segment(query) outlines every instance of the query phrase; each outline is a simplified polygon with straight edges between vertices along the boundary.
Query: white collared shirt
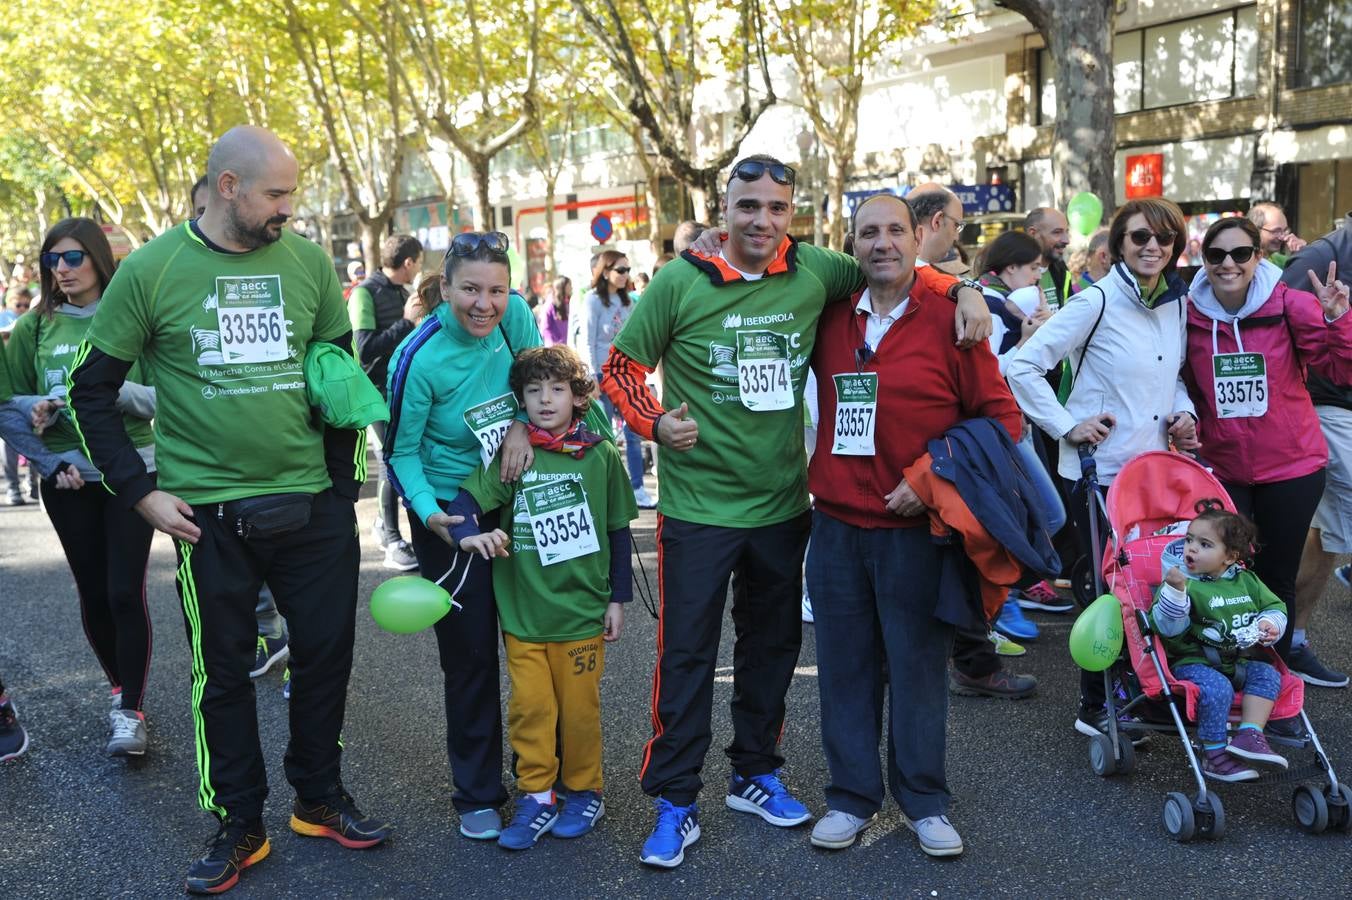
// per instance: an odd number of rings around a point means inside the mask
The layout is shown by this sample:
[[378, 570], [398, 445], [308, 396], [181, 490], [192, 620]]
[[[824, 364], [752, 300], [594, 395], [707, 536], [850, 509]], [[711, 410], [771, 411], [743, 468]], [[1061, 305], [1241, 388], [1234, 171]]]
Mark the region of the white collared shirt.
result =
[[894, 323], [901, 318], [909, 304], [909, 296], [902, 300], [888, 315], [879, 315], [874, 313], [869, 289], [865, 288], [855, 308], [856, 314], [866, 315], [865, 343], [870, 350], [875, 352], [887, 332]]

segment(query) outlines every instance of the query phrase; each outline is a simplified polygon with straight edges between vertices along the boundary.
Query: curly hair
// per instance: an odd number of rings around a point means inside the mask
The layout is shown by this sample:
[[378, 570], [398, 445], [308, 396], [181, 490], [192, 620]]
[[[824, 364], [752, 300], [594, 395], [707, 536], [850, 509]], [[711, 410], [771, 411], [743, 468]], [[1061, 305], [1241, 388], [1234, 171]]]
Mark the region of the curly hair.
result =
[[1243, 515], [1226, 510], [1220, 498], [1207, 498], [1198, 501], [1194, 507], [1198, 514], [1193, 521], [1208, 522], [1213, 526], [1226, 550], [1237, 555], [1246, 566], [1251, 566], [1253, 557], [1258, 550], [1257, 529], [1253, 522]]
[[527, 384], [549, 380], [568, 382], [576, 400], [581, 399], [581, 403], [576, 404], [576, 416], [585, 415], [589, 408], [596, 384], [576, 352], [567, 346], [559, 345], [535, 347], [523, 351], [515, 358], [509, 374], [509, 385], [519, 402], [524, 403], [524, 390]]

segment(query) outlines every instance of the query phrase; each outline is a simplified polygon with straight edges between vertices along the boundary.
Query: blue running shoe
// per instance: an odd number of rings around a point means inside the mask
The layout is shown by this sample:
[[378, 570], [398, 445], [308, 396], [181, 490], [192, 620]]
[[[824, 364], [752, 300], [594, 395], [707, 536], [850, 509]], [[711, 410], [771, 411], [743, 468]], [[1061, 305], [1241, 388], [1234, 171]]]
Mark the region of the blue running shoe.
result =
[[695, 843], [700, 838], [700, 830], [697, 819], [697, 805], [678, 807], [658, 797], [655, 801], [657, 820], [653, 830], [642, 850], [641, 863], [664, 868], [675, 868], [684, 861], [684, 849]]
[[558, 803], [543, 804], [525, 794], [518, 800], [512, 821], [502, 832], [498, 838], [499, 846], [511, 850], [526, 850], [531, 848], [539, 837], [553, 829], [559, 818]]
[[1032, 641], [1038, 638], [1039, 630], [1037, 625], [1025, 617], [1016, 599], [1007, 598], [1002, 607], [1001, 613], [994, 626], [995, 631], [1017, 641]]
[[553, 831], [554, 836], [560, 838], [575, 838], [585, 835], [593, 829], [597, 821], [604, 815], [605, 809], [600, 791], [580, 791], [566, 793], [564, 807], [558, 822]]
[[1352, 589], [1352, 564], [1346, 564], [1335, 568], [1334, 573], [1340, 582], [1346, 587]]
[[804, 805], [796, 800], [778, 778], [777, 772], [743, 778], [735, 773], [731, 776], [725, 805], [734, 810], [757, 814], [771, 824], [782, 827], [794, 826], [810, 820], [811, 815]]

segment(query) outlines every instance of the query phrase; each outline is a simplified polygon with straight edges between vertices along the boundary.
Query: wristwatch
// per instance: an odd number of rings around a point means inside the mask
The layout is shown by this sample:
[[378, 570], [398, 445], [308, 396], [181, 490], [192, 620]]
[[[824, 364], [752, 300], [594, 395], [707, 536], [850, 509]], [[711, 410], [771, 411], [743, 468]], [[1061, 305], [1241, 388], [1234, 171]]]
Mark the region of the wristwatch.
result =
[[982, 293], [982, 287], [979, 282], [966, 278], [958, 278], [949, 289], [948, 293], [949, 299], [956, 301], [959, 291], [964, 287], [972, 289], [979, 293]]

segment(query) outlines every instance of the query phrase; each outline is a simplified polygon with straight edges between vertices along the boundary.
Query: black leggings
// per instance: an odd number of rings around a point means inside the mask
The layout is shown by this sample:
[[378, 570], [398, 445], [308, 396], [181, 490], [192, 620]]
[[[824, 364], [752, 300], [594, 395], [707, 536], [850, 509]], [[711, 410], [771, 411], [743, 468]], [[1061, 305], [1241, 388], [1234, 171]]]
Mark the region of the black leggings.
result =
[[1270, 590], [1286, 604], [1289, 624], [1275, 648], [1285, 658], [1291, 646], [1296, 600], [1295, 583], [1309, 526], [1324, 490], [1326, 472], [1322, 468], [1314, 473], [1289, 480], [1253, 485], [1223, 483], [1239, 511], [1257, 525], [1259, 550], [1254, 559], [1254, 572]]
[[60, 490], [43, 481], [41, 488], [43, 503], [60, 540], [76, 584], [85, 634], [112, 687], [122, 691], [121, 709], [140, 711], [149, 668], [152, 642], [151, 623], [146, 602], [145, 580], [153, 529], [138, 513], [125, 509], [100, 482], [89, 482], [78, 490]]

